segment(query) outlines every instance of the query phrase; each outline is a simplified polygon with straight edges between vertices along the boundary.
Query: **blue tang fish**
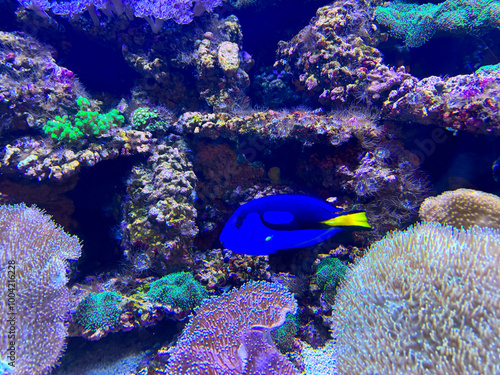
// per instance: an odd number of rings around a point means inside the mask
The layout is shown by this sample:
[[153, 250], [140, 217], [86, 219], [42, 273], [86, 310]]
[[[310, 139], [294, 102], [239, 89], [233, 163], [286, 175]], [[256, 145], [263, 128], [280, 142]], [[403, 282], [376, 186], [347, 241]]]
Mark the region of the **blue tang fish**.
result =
[[346, 228], [371, 228], [364, 212], [356, 212], [338, 213], [338, 209], [325, 202], [311, 197], [296, 195], [273, 195], [250, 201], [237, 209], [227, 222], [219, 238], [224, 247], [237, 253], [252, 255], [267, 255], [283, 249], [306, 247], [325, 241]]

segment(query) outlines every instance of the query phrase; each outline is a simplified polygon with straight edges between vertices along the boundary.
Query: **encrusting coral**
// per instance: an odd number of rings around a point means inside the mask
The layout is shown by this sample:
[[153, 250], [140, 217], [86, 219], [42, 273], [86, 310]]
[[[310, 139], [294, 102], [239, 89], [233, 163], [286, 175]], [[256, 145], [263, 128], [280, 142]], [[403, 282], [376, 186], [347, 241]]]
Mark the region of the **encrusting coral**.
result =
[[491, 29], [500, 27], [499, 21], [500, 9], [497, 1], [491, 0], [447, 0], [439, 4], [428, 3], [419, 5], [395, 2], [390, 2], [376, 8], [376, 20], [381, 24], [390, 28], [390, 34], [397, 38], [404, 39], [406, 46], [412, 48], [421, 46], [434, 36], [438, 32], [446, 32], [455, 34], [469, 34], [477, 36], [481, 36]]
[[350, 271], [343, 286], [338, 292], [333, 313], [332, 333], [337, 341], [336, 347], [339, 372], [347, 374], [500, 374], [500, 269], [500, 232], [490, 228], [472, 227], [468, 230], [461, 230], [435, 223], [428, 223], [412, 227], [403, 232], [399, 231], [393, 232], [372, 246], [364, 257], [360, 259]]
[[297, 91], [303, 95], [302, 102], [308, 105], [320, 105], [326, 108], [335, 108], [345, 103], [364, 102], [368, 104], [378, 101], [385, 96], [392, 87], [397, 87], [410, 75], [406, 73], [404, 68], [398, 69], [390, 68], [382, 63], [382, 53], [374, 47], [376, 26], [371, 23], [370, 7], [363, 8], [360, 3], [348, 0], [340, 0], [319, 9], [309, 25], [304, 28], [289, 42], [279, 41], [276, 61], [274, 66], [278, 71], [293, 75], [293, 84], [302, 89]]
[[424, 200], [420, 208], [419, 213], [420, 219], [424, 222], [435, 222], [450, 225], [457, 228], [463, 228], [467, 229], [474, 225], [481, 227], [488, 227], [496, 229], [500, 229], [500, 197], [492, 194], [470, 189], [458, 189], [454, 191], [448, 191], [436, 197], [430, 197]]
[[415, 122], [423, 124], [438, 125], [454, 132], [459, 131], [464, 131], [482, 134], [498, 134], [500, 130], [499, 99], [500, 95], [500, 66], [496, 64], [483, 67], [471, 74], [448, 77], [431, 76], [420, 80], [415, 77], [407, 77], [399, 87], [393, 89], [389, 94], [387, 99], [383, 104], [382, 113], [384, 117], [401, 123]]
[[39, 181], [46, 180], [63, 180], [75, 175], [79, 172], [82, 167], [91, 167], [104, 160], [114, 159], [120, 156], [129, 155], [136, 153], [145, 153], [151, 150], [151, 133], [134, 130], [125, 130], [121, 128], [112, 128], [110, 141], [100, 143], [88, 142], [82, 147], [74, 148], [68, 144], [57, 148], [52, 140], [29, 136], [19, 138], [8, 144], [0, 151], [0, 166], [4, 172], [14, 173], [20, 173], [25, 176]]
[[200, 304], [204, 299], [208, 297], [206, 290], [199, 282], [195, 280], [191, 274], [186, 272], [178, 272], [167, 275], [151, 284], [151, 287], [147, 294], [150, 299], [165, 306], [170, 306], [174, 308], [191, 310]]
[[187, 251], [198, 231], [195, 221], [197, 212], [194, 207], [195, 193], [197, 178], [192, 169], [192, 164], [188, 157], [187, 147], [185, 143], [173, 136], [169, 142], [165, 141], [153, 149], [153, 155], [149, 158], [147, 166], [134, 167], [128, 182], [127, 191], [130, 197], [124, 204], [125, 216], [122, 224], [123, 234], [123, 245], [129, 262], [139, 273], [153, 268], [160, 274], [174, 271], [192, 264], [192, 255]]
[[40, 128], [46, 121], [55, 116], [64, 114], [63, 107], [70, 108], [75, 107], [74, 101], [78, 95], [86, 95], [83, 87], [76, 78], [73, 72], [56, 64], [54, 57], [55, 53], [53, 49], [43, 45], [34, 38], [24, 33], [18, 32], [0, 32], [0, 102], [0, 112], [2, 116], [0, 120], [0, 133], [16, 130], [26, 130], [30, 128]]
[[68, 235], [46, 215], [39, 209], [22, 205], [9, 206], [1, 205], [0, 211], [0, 288], [2, 295], [0, 302], [0, 313], [3, 318], [0, 322], [0, 369], [4, 370], [3, 374], [20, 375], [29, 374], [33, 375], [44, 374], [53, 368], [64, 350], [67, 333], [66, 320], [70, 306], [68, 290], [66, 284], [67, 259], [77, 260], [82, 252], [78, 237]]
[[348, 267], [337, 258], [330, 257], [322, 260], [320, 264], [318, 265], [316, 273], [316, 280], [318, 287], [323, 291], [322, 297], [324, 301], [333, 306], [337, 289], [340, 285], [346, 274]]
[[166, 131], [171, 121], [172, 115], [167, 111], [161, 108], [138, 107], [131, 115], [130, 120], [131, 124], [134, 129], [146, 131], [150, 132], [155, 135], [163, 135]]
[[121, 310], [118, 303], [122, 300], [122, 296], [119, 293], [107, 291], [106, 292], [96, 293], [92, 293], [80, 302], [76, 311], [75, 316], [76, 321], [86, 329], [91, 330], [105, 329], [107, 327], [112, 328], [119, 323], [120, 320]]
[[279, 350], [283, 353], [285, 353], [292, 350], [295, 337], [300, 327], [300, 319], [298, 314], [293, 315], [288, 313], [284, 324], [278, 328], [270, 332], [271, 337], [276, 344]]

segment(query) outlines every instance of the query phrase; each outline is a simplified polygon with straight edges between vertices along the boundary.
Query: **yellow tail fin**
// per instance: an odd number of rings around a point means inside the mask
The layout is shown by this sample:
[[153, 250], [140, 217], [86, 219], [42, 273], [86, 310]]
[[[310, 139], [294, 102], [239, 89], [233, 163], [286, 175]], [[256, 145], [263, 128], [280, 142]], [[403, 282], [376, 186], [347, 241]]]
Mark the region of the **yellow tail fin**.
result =
[[332, 227], [348, 227], [353, 226], [357, 227], [372, 228], [367, 221], [366, 214], [365, 212], [356, 212], [354, 213], [348, 213], [322, 222], [322, 223]]

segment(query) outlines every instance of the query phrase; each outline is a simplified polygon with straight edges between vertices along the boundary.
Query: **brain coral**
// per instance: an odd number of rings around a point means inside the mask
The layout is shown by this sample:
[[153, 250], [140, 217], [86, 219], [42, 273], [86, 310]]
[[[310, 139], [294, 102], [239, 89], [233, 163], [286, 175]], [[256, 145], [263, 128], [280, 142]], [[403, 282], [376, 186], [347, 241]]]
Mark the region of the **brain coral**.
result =
[[[0, 211], [0, 317], [0, 374], [29, 375], [47, 374], [55, 365], [65, 347], [65, 339], [67, 335], [66, 318], [69, 308], [69, 294], [66, 284], [67, 259], [78, 259], [81, 253], [81, 246], [77, 237], [67, 235], [64, 231], [39, 209], [18, 205], [13, 206], [1, 205]], [[9, 362], [16, 366], [13, 372], [9, 372], [14, 366], [8, 366]]]
[[422, 221], [427, 222], [437, 222], [443, 224], [447, 224], [458, 228], [462, 227], [466, 229], [474, 225], [482, 227], [488, 227], [496, 229], [500, 229], [500, 197], [490, 194], [470, 189], [459, 189], [454, 191], [448, 191], [436, 197], [428, 197], [422, 204], [419, 211], [419, 215]]
[[428, 223], [415, 226], [403, 232], [395, 231], [373, 245], [365, 256], [358, 261], [348, 274], [345, 283], [338, 293], [333, 315], [332, 331], [337, 338], [339, 374], [500, 374], [500, 268], [500, 232], [489, 228], [472, 227], [466, 231], [435, 223]]

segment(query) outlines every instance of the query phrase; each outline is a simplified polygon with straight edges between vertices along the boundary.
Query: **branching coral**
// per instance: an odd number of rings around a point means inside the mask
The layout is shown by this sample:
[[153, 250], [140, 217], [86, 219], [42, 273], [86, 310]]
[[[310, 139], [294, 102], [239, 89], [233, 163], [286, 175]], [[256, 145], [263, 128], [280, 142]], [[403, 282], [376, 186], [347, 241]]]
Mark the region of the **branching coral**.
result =
[[68, 235], [44, 213], [36, 208], [29, 208], [23, 205], [9, 206], [1, 205], [0, 210], [0, 288], [2, 295], [0, 301], [0, 312], [3, 318], [0, 322], [0, 363], [7, 363], [15, 375], [30, 374], [37, 375], [46, 373], [54, 367], [64, 349], [67, 332], [66, 321], [69, 308], [69, 294], [66, 285], [67, 259], [79, 259], [81, 248], [78, 238]]
[[460, 189], [453, 191], [448, 191], [436, 197], [430, 197], [424, 200], [419, 211], [419, 215], [422, 221], [427, 222], [435, 222], [450, 225], [459, 228], [463, 228], [467, 229], [474, 225], [482, 227], [488, 227], [496, 229], [500, 229], [500, 197], [483, 192], [470, 189]]
[[265, 339], [269, 334], [269, 330], [281, 326], [285, 321], [287, 312], [295, 313], [297, 309], [296, 303], [291, 293], [281, 286], [265, 282], [250, 282], [240, 288], [224, 295], [207, 300], [195, 310], [195, 314], [185, 328], [176, 346], [169, 351], [170, 357], [167, 365], [168, 373], [173, 374], [228, 375], [233, 374], [299, 374], [293, 365], [272, 346], [267, 343]]
[[500, 232], [489, 228], [472, 227], [466, 231], [431, 223], [413, 227], [403, 232], [393, 232], [372, 246], [364, 257], [357, 261], [347, 276], [345, 283], [338, 293], [333, 314], [332, 332], [337, 341], [339, 372], [353, 374], [369, 373], [472, 374], [494, 374], [500, 372], [500, 314], [500, 271], [498, 267], [500, 260]]

